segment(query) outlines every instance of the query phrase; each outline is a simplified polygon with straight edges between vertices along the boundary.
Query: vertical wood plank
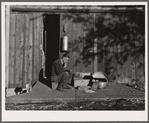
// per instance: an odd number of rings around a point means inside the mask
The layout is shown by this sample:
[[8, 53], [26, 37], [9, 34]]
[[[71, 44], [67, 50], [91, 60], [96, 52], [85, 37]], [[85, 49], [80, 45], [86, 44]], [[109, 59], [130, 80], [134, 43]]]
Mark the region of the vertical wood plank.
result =
[[72, 19], [69, 21], [69, 25], [68, 30], [69, 28], [68, 32], [70, 32], [69, 39], [69, 41], [71, 45], [71, 50], [70, 57], [71, 55], [70, 60], [70, 62], [72, 67], [72, 71], [75, 72], [77, 71], [77, 67], [76, 64], [77, 56], [76, 58], [77, 54], [75, 50], [75, 46], [76, 42], [74, 37], [74, 33], [75, 33], [73, 26], [74, 28], [74, 23]]
[[13, 82], [13, 87], [16, 87], [16, 49], [17, 45], [16, 47], [17, 42], [16, 44], [17, 40], [17, 34], [16, 36], [17, 30], [17, 22], [18, 20], [16, 14], [15, 15], [15, 34], [14, 47], [14, 73], [13, 80], [14, 84]]
[[98, 63], [97, 50], [98, 44], [96, 35], [97, 29], [97, 27], [95, 26], [97, 22], [96, 21], [96, 14], [92, 15], [94, 16], [94, 72], [97, 72], [98, 70]]
[[35, 17], [34, 22], [34, 72], [33, 70], [34, 74], [34, 80], [32, 84], [35, 84], [33, 83], [37, 82], [39, 73], [38, 74], [39, 60], [39, 55], [38, 55], [40, 47], [39, 44], [39, 34], [40, 36], [39, 29], [39, 14], [35, 14], [34, 17]]
[[[73, 32], [72, 35], [73, 33], [72, 39], [74, 43], [75, 49], [76, 47], [77, 42], [75, 40], [76, 34], [75, 29], [75, 25], [76, 27], [75, 23], [72, 23], [72, 28]], [[74, 62], [75, 66], [75, 70], [78, 71], [78, 65], [77, 61], [78, 59], [78, 55], [77, 51], [73, 51], [75, 52], [75, 62], [74, 60], [75, 64]]]
[[41, 16], [41, 24], [39, 25], [41, 25], [40, 29], [41, 37], [40, 36], [41, 40], [40, 38], [41, 42], [40, 53], [41, 60], [40, 64], [41, 62], [41, 70], [43, 67], [43, 61], [44, 63], [43, 58], [43, 54], [42, 56], [44, 47], [43, 44], [44, 46], [43, 37], [44, 25], [43, 20], [44, 18], [42, 14]]
[[71, 63], [71, 68], [73, 72], [76, 72], [76, 64], [75, 66], [76, 58], [76, 54], [74, 50], [75, 40], [74, 42], [74, 37], [73, 32], [74, 34], [73, 25], [73, 21], [71, 20], [69, 20], [68, 31], [69, 33], [70, 31], [69, 37], [69, 41], [71, 45], [71, 49], [70, 52], [71, 50], [70, 55], [70, 61], [69, 59], [70, 62], [68, 63]]
[[[86, 27], [85, 26], [86, 30], [85, 34], [86, 32], [86, 37], [84, 38], [88, 41], [85, 41], [85, 45], [88, 45], [88, 48], [90, 48], [94, 50], [94, 33], [93, 35], [94, 31], [94, 18], [93, 14], [88, 14], [90, 15], [86, 15], [86, 23], [85, 25]], [[90, 57], [88, 58], [91, 58], [91, 64], [89, 65], [91, 69], [91, 72], [94, 72], [94, 53], [89, 53], [87, 50], [87, 54], [88, 53]]]
[[21, 35], [20, 46], [21, 44], [20, 49], [20, 58], [21, 62], [19, 72], [19, 79], [20, 77], [19, 82], [19, 84], [22, 88], [23, 86], [23, 79], [24, 65], [24, 55], [25, 51], [24, 53], [25, 49], [25, 45], [26, 41], [25, 42], [25, 37], [24, 33], [25, 27], [24, 22], [25, 24], [24, 20], [25, 22], [25, 18], [24, 14], [20, 14], [21, 18], [21, 23], [20, 27]]
[[[77, 57], [79, 62], [77, 66], [78, 71], [81, 71], [80, 65], [81, 65], [80, 52], [80, 41], [78, 39], [80, 31], [80, 24], [79, 23], [75, 23], [75, 29], [74, 27], [75, 31], [74, 29], [75, 33], [75, 40], [77, 43], [78, 49], [77, 53], [78, 53]], [[80, 15], [76, 14], [77, 17], [80, 17], [78, 16]]]
[[23, 15], [25, 16], [24, 27], [25, 25], [24, 36], [25, 34], [24, 41], [25, 39], [24, 44], [24, 63], [23, 78], [23, 87], [25, 87], [25, 85], [28, 81], [28, 76], [29, 64], [28, 66], [29, 58], [29, 41], [30, 43], [29, 36], [29, 30], [30, 26], [29, 19], [29, 15], [27, 14]]
[[[83, 50], [84, 50], [85, 44], [85, 40], [84, 40], [86, 36], [85, 29], [85, 22], [86, 24], [85, 19], [86, 18], [85, 14], [81, 15], [83, 16], [83, 20], [84, 20], [82, 24], [82, 34], [81, 38], [83, 38]], [[84, 63], [83, 62], [83, 58], [82, 59], [82, 66]], [[92, 69], [90, 67], [89, 65], [89, 69]], [[83, 52], [84, 52], [85, 51], [83, 51]], [[82, 56], [83, 57], [83, 54]], [[82, 69], [83, 69], [83, 68], [82, 67]]]
[[42, 16], [44, 15], [40, 14], [39, 19], [39, 30], [38, 28], [39, 32], [38, 30], [39, 34], [39, 38], [38, 36], [39, 40], [39, 44], [38, 48], [39, 46], [38, 51], [38, 60], [39, 58], [38, 62], [39, 60], [38, 65], [38, 74], [37, 72], [38, 76], [38, 81], [39, 79], [39, 75], [40, 71], [42, 68], [42, 50], [41, 49], [42, 43], [43, 39], [42, 41], [42, 34], [43, 36], [42, 32], [43, 34], [42, 25], [43, 25]]
[[22, 54], [22, 58], [23, 56], [22, 61], [22, 87], [26, 87], [24, 86], [25, 84], [23, 83], [25, 83], [24, 79], [25, 81], [25, 71], [26, 73], [25, 68], [25, 59], [26, 45], [26, 38], [27, 40], [26, 31], [26, 14], [23, 14], [21, 15], [23, 19], [23, 24], [22, 22], [21, 27], [23, 28], [22, 31], [22, 35], [21, 33], [22, 37], [21, 35], [23, 43], [22, 51], [23, 49]]
[[14, 83], [15, 81], [14, 86], [15, 88], [19, 82], [19, 71], [21, 62], [20, 64], [20, 57], [19, 59], [20, 55], [19, 53], [20, 51], [20, 32], [21, 32], [19, 28], [20, 27], [20, 23], [18, 22], [20, 22], [20, 18], [19, 14], [16, 14], [16, 25], [15, 23], [16, 28], [16, 32], [14, 33], [16, 33], [16, 37], [15, 42], [16, 40], [15, 45], [15, 67], [14, 71], [15, 75], [14, 78], [15, 76]]
[[39, 74], [41, 67], [41, 63], [40, 65], [41, 61], [41, 51], [40, 53], [41, 49], [40, 51], [41, 39], [41, 14], [37, 14], [39, 15], [38, 28], [38, 33], [39, 31], [38, 35], [39, 33], [38, 38], [38, 59], [36, 60], [38, 60], [37, 73], [37, 82], [39, 79]]
[[60, 58], [60, 53], [61, 51], [60, 52], [61, 48], [60, 50], [61, 44], [62, 32], [62, 24], [63, 14], [60, 14], [60, 31], [59, 44], [59, 56]]
[[10, 36], [9, 45], [9, 82], [8, 80], [9, 84], [8, 87], [11, 88], [13, 87], [14, 81], [14, 75], [15, 77], [14, 70], [14, 58], [15, 44], [15, 14], [11, 14], [10, 17], [10, 34], [9, 38]]
[[33, 76], [33, 71], [32, 73], [33, 69], [33, 26], [34, 28], [33, 23], [33, 18], [34, 20], [33, 14], [28, 14], [29, 24], [29, 34], [28, 32], [29, 39], [27, 41], [28, 48], [27, 55], [28, 58], [27, 63], [27, 76], [28, 82], [30, 82], [31, 83], [33, 78], [32, 74]]
[[24, 45], [23, 47], [24, 37], [24, 31], [23, 33], [24, 26], [23, 28], [24, 20], [24, 15], [20, 14], [19, 14], [15, 17], [17, 17], [17, 21], [18, 21], [16, 26], [17, 28], [16, 37], [17, 35], [16, 42], [16, 59], [15, 57], [16, 61], [16, 69], [15, 67], [16, 73], [16, 86], [21, 86], [22, 88], [22, 69], [23, 57], [23, 53]]
[[[43, 43], [43, 14], [41, 14], [40, 19], [40, 47]], [[42, 68], [42, 53], [40, 49], [40, 66], [39, 73]]]
[[[81, 56], [83, 49], [83, 45], [84, 47], [82, 38], [83, 36], [83, 30], [84, 26], [82, 21], [80, 24], [80, 32], [79, 39], [81, 44], [80, 45], [80, 62], [81, 60], [80, 67], [81, 71], [83, 68], [83, 63], [82, 54]], [[84, 17], [81, 13], [81, 17], [83, 18]]]
[[[84, 36], [83, 32], [83, 28], [84, 28], [83, 22], [81, 22], [77, 24], [78, 26], [77, 25], [78, 30], [78, 34], [77, 38], [79, 47], [79, 62], [80, 60], [79, 67], [79, 71], [84, 72], [85, 72], [85, 69], [87, 73], [89, 70], [88, 68], [90, 67], [84, 65], [83, 60], [81, 54], [83, 50], [83, 46], [84, 46], [82, 38]], [[83, 15], [82, 14], [78, 14], [78, 18], [79, 17], [83, 18]]]
[[38, 25], [38, 15], [36, 14], [33, 16], [35, 17], [34, 20], [34, 72], [33, 70], [34, 74], [34, 79], [32, 83], [32, 84], [37, 81], [37, 73], [36, 75], [37, 71], [37, 54], [38, 56], [37, 51], [38, 46], [37, 48], [38, 42], [37, 44], [38, 40], [37, 37], [38, 39], [38, 34], [37, 30], [38, 26], [37, 23]]
[[6, 7], [6, 22], [5, 27], [6, 25], [5, 30], [5, 41], [6, 39], [5, 44], [5, 88], [9, 87], [8, 86], [9, 76], [9, 35], [10, 21], [10, 7], [8, 4]]
[[33, 57], [34, 61], [33, 65], [34, 63], [33, 67], [33, 71], [34, 75], [33, 78], [34, 78], [32, 82], [33, 85], [34, 81], [36, 81], [36, 61], [37, 63], [36, 59], [36, 55], [37, 57], [36, 53], [37, 39], [37, 16], [38, 15], [34, 14], [34, 31], [33, 36], [34, 34], [34, 41], [33, 39], [34, 44], [33, 48], [34, 46], [34, 50], [33, 53], [34, 51]]
[[36, 15], [38, 16], [37, 23], [37, 57], [36, 62], [37, 60], [37, 64], [36, 67], [37, 65], [36, 76], [36, 83], [39, 79], [39, 75], [40, 61], [40, 34], [41, 36], [40, 29], [40, 14]]
[[34, 30], [35, 26], [35, 20], [34, 22], [35, 18], [34, 13], [33, 15], [33, 19], [32, 17], [33, 24], [32, 31], [33, 35], [32, 38], [33, 42], [32, 49], [32, 84], [34, 80], [34, 48], [35, 40], [34, 42], [35, 38], [35, 34]]

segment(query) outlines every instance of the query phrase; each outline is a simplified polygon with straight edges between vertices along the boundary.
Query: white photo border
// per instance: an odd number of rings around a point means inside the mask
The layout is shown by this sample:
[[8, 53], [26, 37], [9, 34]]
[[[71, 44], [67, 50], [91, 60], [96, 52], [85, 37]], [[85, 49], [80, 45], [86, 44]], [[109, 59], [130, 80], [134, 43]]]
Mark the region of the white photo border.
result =
[[[147, 121], [148, 119], [148, 94], [147, 96], [148, 88], [148, 39], [148, 6], [147, 2], [2, 2], [1, 5], [1, 26], [2, 24], [1, 30], [2, 46], [1, 50], [2, 62], [2, 72], [1, 70], [2, 76], [2, 121], [39, 121], [43, 122], [50, 121]], [[145, 5], [145, 38], [145, 66], [145, 86], [146, 84], [145, 93], [145, 111], [6, 111], [5, 108], [5, 6], [8, 5]]]

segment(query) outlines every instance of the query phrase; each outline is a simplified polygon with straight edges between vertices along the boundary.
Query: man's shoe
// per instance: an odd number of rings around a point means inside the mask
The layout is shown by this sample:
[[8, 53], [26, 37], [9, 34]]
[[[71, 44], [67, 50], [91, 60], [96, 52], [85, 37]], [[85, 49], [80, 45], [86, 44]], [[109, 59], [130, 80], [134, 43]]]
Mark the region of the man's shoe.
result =
[[57, 90], [62, 91], [60, 92], [65, 92], [63, 88], [57, 88]]
[[74, 87], [70, 86], [72, 85], [66, 84], [62, 87], [65, 89], [74, 89]]

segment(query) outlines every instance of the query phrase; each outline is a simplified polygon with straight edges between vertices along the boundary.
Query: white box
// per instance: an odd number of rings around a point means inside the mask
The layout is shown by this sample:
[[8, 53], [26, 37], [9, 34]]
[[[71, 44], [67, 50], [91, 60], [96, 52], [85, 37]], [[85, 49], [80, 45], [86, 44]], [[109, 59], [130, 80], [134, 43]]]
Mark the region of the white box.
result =
[[74, 87], [83, 86], [88, 86], [90, 80], [86, 79], [74, 79]]

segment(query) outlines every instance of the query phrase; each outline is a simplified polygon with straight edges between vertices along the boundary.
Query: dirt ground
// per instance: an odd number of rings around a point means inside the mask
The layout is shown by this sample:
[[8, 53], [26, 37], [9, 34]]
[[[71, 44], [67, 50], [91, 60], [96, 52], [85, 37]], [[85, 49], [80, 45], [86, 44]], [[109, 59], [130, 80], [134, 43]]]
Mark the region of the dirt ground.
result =
[[135, 100], [137, 99], [129, 100], [123, 99], [119, 99], [117, 100], [113, 100], [109, 101], [105, 100], [101, 101], [97, 100], [85, 100], [67, 101], [57, 101], [42, 103], [35, 103], [17, 104], [10, 104], [12, 103], [6, 104], [6, 110], [145, 110], [145, 101], [143, 100]]
[[31, 92], [9, 97], [6, 97], [5, 102], [5, 109], [8, 110], [145, 110], [145, 93], [139, 90], [131, 88], [121, 84], [114, 84], [107, 87], [106, 89], [98, 90], [93, 93], [86, 93], [82, 90], [74, 89], [75, 90], [67, 89], [66, 88], [65, 92], [59, 92], [58, 90], [54, 90], [39, 82], [37, 82], [35, 86]]

